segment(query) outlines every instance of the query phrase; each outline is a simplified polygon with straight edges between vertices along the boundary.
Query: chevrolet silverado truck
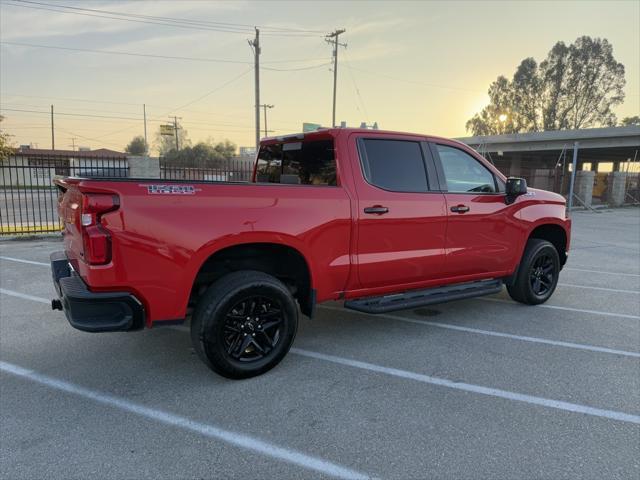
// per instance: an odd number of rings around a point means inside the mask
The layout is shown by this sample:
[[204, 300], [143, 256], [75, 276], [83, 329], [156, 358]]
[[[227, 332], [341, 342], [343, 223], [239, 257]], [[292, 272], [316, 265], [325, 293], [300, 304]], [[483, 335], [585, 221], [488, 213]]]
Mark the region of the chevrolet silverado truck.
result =
[[512, 299], [527, 304], [543, 303], [553, 294], [569, 248], [571, 224], [562, 195], [526, 187], [525, 179], [507, 178], [475, 151], [456, 141], [424, 135], [356, 129], [335, 128], [287, 136], [267, 138], [261, 142], [251, 183], [240, 183], [122, 178], [67, 178], [55, 180], [59, 193], [59, 214], [63, 222], [64, 251], [51, 254], [53, 281], [59, 298], [52, 301], [53, 309], [62, 309], [73, 327], [88, 332], [130, 331], [180, 323], [191, 318], [191, 337], [196, 353], [213, 371], [230, 378], [245, 378], [261, 374], [276, 366], [288, 352], [296, 334], [299, 312], [311, 318], [318, 302], [343, 301], [346, 308], [373, 314], [498, 293], [505, 285]]

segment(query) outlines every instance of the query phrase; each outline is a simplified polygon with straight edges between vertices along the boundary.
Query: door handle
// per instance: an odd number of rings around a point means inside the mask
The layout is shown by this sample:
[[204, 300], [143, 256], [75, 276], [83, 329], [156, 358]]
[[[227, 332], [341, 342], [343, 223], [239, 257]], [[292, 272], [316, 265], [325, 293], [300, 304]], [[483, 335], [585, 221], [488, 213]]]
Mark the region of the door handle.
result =
[[376, 206], [364, 208], [364, 213], [369, 214], [375, 214], [380, 215], [388, 213], [389, 209], [385, 207], [377, 205]]
[[469, 211], [470, 209], [470, 207], [460, 204], [462, 205], [453, 206], [449, 209], [453, 212], [456, 213], [465, 213]]

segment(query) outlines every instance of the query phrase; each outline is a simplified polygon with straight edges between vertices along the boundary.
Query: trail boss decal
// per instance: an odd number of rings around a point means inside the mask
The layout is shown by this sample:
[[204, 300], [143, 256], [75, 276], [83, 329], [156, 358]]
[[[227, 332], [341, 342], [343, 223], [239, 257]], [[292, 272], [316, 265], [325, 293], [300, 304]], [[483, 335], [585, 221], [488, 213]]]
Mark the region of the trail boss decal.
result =
[[158, 185], [154, 184], [152, 185], [139, 185], [142, 187], [146, 187], [148, 194], [175, 195], [193, 195], [202, 189], [197, 189], [191, 185]]

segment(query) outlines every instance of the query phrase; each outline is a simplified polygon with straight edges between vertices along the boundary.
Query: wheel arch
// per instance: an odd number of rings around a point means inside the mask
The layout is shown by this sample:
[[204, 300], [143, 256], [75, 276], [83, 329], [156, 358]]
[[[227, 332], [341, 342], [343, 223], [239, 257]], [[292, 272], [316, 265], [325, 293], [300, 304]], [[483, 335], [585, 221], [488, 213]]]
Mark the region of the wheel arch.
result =
[[560, 261], [562, 267], [567, 262], [567, 250], [569, 238], [567, 232], [563, 226], [557, 223], [547, 222], [549, 223], [542, 223], [534, 227], [529, 233], [527, 241], [533, 238], [535, 238], [549, 241], [557, 250]]
[[302, 313], [310, 317], [313, 315], [315, 306], [315, 293], [311, 266], [306, 257], [298, 248], [284, 242], [264, 241], [248, 241], [223, 246], [207, 252], [201, 258], [196, 272], [191, 283], [190, 303], [194, 303], [208, 286], [227, 273], [242, 270], [255, 270], [272, 275], [285, 283], [300, 305]]

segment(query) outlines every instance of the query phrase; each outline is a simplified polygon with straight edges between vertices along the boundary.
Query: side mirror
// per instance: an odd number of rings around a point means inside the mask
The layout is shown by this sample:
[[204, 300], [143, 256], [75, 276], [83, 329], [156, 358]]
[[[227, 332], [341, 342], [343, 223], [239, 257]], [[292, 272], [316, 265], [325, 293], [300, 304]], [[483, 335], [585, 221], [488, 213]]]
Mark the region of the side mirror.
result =
[[505, 191], [506, 189], [506, 193], [505, 200], [507, 204], [513, 203], [518, 196], [523, 195], [527, 193], [527, 184], [525, 178], [519, 178], [511, 177], [507, 179]]

